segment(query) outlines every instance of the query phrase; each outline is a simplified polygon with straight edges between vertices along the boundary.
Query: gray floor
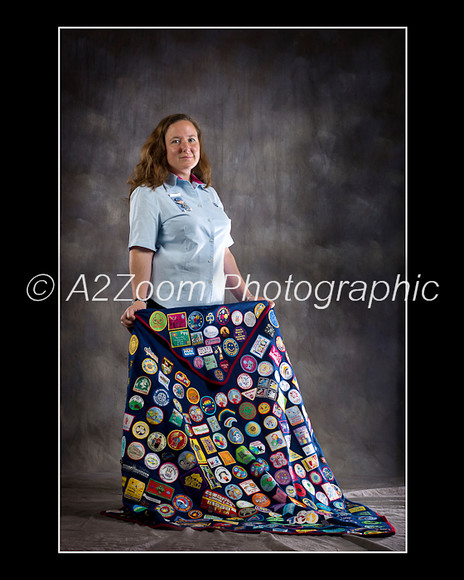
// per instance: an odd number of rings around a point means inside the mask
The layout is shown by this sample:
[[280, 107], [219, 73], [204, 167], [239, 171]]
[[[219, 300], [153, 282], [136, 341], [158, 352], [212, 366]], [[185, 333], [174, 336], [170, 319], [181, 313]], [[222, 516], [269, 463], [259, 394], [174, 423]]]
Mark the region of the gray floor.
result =
[[59, 552], [172, 552], [261, 552], [265, 551], [280, 552], [352, 552], [375, 551], [406, 552], [405, 486], [399, 481], [363, 481], [350, 479], [338, 480], [347, 497], [367, 505], [378, 513], [386, 516], [396, 530], [396, 535], [381, 539], [344, 536], [331, 537], [325, 536], [287, 536], [262, 532], [258, 534], [241, 534], [216, 530], [212, 532], [198, 531], [187, 529], [181, 531], [157, 530], [135, 524], [131, 524], [99, 515], [102, 510], [121, 508], [120, 473], [64, 474], [61, 479], [60, 537]]

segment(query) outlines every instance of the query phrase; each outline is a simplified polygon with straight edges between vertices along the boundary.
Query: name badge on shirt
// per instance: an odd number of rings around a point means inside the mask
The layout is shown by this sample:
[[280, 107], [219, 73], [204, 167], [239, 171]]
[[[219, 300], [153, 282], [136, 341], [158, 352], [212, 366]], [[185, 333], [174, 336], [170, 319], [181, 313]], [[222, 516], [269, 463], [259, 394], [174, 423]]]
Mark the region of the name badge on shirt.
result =
[[169, 196], [177, 205], [181, 210], [185, 212], [192, 211], [191, 209], [182, 198], [179, 193], [170, 193]]

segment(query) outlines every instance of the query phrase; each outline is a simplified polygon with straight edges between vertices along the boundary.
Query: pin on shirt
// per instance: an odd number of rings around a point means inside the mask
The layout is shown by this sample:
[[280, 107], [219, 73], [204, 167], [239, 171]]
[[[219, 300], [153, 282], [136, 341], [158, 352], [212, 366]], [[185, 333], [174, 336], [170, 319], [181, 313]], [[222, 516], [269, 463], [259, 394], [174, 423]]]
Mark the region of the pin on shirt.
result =
[[191, 209], [182, 198], [179, 193], [168, 193], [169, 197], [177, 204], [180, 209], [184, 212], [192, 211]]

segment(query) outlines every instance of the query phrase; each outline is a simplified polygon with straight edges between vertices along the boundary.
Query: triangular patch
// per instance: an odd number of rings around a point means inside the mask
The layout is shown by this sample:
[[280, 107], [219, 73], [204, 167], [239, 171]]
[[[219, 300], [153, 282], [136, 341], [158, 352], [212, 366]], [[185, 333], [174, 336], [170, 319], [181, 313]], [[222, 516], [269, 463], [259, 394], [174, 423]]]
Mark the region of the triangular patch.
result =
[[247, 391], [243, 392], [242, 391], [242, 395], [252, 401], [254, 400], [256, 396], [257, 388], [254, 388]]

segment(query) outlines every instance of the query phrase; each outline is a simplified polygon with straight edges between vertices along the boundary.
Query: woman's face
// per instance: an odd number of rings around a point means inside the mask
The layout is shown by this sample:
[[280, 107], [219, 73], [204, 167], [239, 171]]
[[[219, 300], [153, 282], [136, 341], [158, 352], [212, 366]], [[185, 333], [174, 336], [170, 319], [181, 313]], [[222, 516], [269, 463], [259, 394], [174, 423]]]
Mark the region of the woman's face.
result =
[[183, 120], [172, 124], [168, 127], [165, 137], [165, 142], [167, 154], [167, 160], [170, 170], [175, 174], [184, 179], [189, 179], [191, 171], [198, 163], [200, 159], [200, 146], [197, 132], [193, 124], [188, 121]]

